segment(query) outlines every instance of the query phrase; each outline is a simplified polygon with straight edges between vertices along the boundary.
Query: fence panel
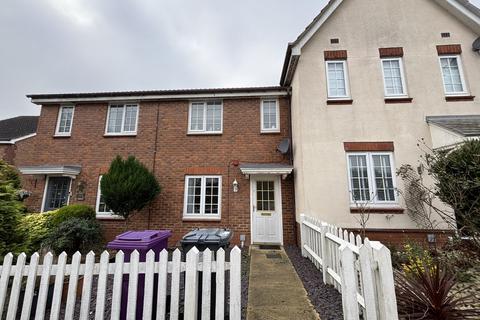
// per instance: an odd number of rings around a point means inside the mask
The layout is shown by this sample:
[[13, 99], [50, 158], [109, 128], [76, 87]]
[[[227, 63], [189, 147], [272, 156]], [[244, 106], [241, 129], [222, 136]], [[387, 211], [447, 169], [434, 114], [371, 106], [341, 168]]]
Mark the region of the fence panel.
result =
[[317, 268], [321, 269], [323, 276], [323, 282], [331, 285], [342, 294], [342, 301], [345, 319], [388, 320], [398, 320], [395, 291], [391, 258], [389, 250], [379, 242], [369, 240], [353, 233], [305, 215], [301, 215], [301, 247], [302, 255], [312, 261]]
[[[192, 248], [187, 255], [186, 262], [181, 261], [182, 254], [178, 249], [173, 253], [171, 262], [167, 250], [161, 251], [159, 259], [155, 259], [155, 253], [151, 251], [147, 253], [146, 262], [140, 262], [140, 254], [135, 250], [130, 257], [130, 262], [124, 262], [124, 253], [120, 251], [116, 254], [114, 263], [109, 262], [109, 253], [105, 251], [101, 254], [99, 263], [95, 263], [95, 255], [92, 251], [86, 255], [83, 264], [81, 253], [76, 253], [71, 258], [71, 263], [66, 262], [70, 260], [64, 252], [54, 260], [52, 253], [46, 253], [40, 266], [38, 253], [32, 254], [28, 265], [26, 254], [20, 254], [14, 262], [13, 254], [7, 254], [0, 268], [0, 318], [15, 319], [21, 312], [20, 319], [28, 320], [33, 312], [36, 319], [43, 319], [48, 316], [52, 319], [59, 319], [61, 314], [65, 314], [65, 319], [71, 319], [77, 316], [81, 319], [89, 319], [94, 312], [95, 319], [104, 319], [105, 312], [110, 309], [111, 319], [119, 319], [122, 306], [122, 289], [124, 276], [128, 275], [128, 292], [127, 319], [136, 319], [137, 308], [143, 308], [143, 319], [152, 319], [155, 302], [156, 304], [156, 319], [165, 319], [168, 314], [170, 319], [177, 320], [184, 310], [184, 319], [210, 319], [210, 301], [216, 306], [216, 319], [224, 319], [225, 311], [225, 301], [228, 297], [230, 319], [240, 320], [241, 316], [241, 250], [235, 246], [230, 253], [230, 262], [226, 261], [224, 249], [217, 250], [216, 257], [210, 250], [206, 250], [204, 255], [199, 254], [197, 248]], [[139, 304], [137, 300], [138, 285], [144, 279], [144, 304]], [[197, 314], [198, 294], [202, 295], [203, 314]], [[225, 274], [229, 271], [229, 297], [225, 296]], [[215, 302], [210, 289], [214, 277], [216, 289]], [[202, 274], [202, 292], [198, 291], [200, 271]], [[171, 295], [170, 311], [167, 305], [167, 289]], [[79, 284], [82, 290], [80, 300], [76, 301]], [[158, 285], [156, 302], [153, 300], [156, 285]], [[113, 291], [111, 300], [107, 299], [108, 290]], [[90, 305], [93, 300], [97, 301], [95, 307]], [[38, 277], [41, 283], [36, 287]], [[66, 294], [63, 288], [68, 288]], [[184, 297], [184, 304], [180, 303]], [[182, 282], [185, 278], [184, 287]]]

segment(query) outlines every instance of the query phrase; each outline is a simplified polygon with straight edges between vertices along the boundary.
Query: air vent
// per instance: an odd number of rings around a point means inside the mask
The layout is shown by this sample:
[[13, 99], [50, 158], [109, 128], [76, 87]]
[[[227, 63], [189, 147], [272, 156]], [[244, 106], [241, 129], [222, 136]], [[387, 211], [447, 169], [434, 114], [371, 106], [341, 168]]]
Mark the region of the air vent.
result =
[[330, 40], [331, 44], [338, 44], [339, 43], [339, 39], [337, 38], [333, 38], [331, 39]]
[[443, 32], [445, 33], [441, 33], [441, 37], [444, 38], [450, 38], [450, 33], [448, 32]]

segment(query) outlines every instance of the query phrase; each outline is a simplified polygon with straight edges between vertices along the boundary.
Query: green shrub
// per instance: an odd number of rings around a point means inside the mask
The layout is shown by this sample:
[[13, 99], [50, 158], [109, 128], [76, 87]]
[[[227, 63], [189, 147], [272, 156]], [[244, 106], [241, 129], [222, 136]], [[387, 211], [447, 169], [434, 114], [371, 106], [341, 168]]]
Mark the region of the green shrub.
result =
[[22, 246], [22, 251], [29, 255], [30, 255], [42, 248], [43, 243], [48, 236], [50, 231], [48, 224], [49, 220], [58, 212], [56, 211], [48, 211], [50, 212], [37, 213], [33, 213], [23, 216], [21, 220], [19, 228], [19, 232], [24, 235], [24, 240]]
[[65, 206], [55, 211], [50, 217], [48, 222], [50, 230], [58, 227], [62, 223], [71, 219], [75, 218], [79, 218], [89, 220], [95, 220], [96, 215], [95, 211], [92, 207], [85, 205], [76, 204], [72, 205]]
[[75, 217], [62, 222], [54, 229], [50, 233], [45, 241], [45, 245], [56, 254], [59, 254], [64, 251], [70, 256], [74, 254], [77, 251], [84, 253], [97, 249], [102, 245], [102, 233], [100, 225], [96, 220]]

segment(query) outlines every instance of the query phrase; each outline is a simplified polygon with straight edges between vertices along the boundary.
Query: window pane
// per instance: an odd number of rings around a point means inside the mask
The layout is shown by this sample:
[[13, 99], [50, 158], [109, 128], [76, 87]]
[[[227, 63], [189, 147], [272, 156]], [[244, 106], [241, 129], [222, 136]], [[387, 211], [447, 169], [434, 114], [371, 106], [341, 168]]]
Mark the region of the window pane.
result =
[[127, 105], [126, 108], [125, 112], [124, 131], [127, 132], [135, 132], [136, 130], [137, 115], [138, 107], [135, 105]]
[[446, 57], [444, 58], [440, 58], [440, 63], [442, 71], [443, 81], [444, 79], [445, 91], [447, 93], [460, 93], [464, 91], [464, 89], [461, 77], [458, 63], [458, 59], [455, 57]]
[[204, 128], [203, 121], [204, 123], [204, 103], [192, 103], [191, 109], [190, 120], [190, 130], [197, 131], [202, 131]]
[[61, 107], [60, 112], [60, 120], [59, 122], [58, 133], [69, 133], [71, 132], [71, 128], [74, 108], [72, 107]]
[[221, 102], [208, 102], [206, 108], [206, 131], [221, 131], [221, 126], [222, 116], [221, 111], [222, 105], [221, 107]]
[[345, 77], [344, 62], [328, 62], [327, 65], [328, 75], [327, 79], [328, 83], [328, 93], [329, 97], [346, 97], [346, 84]]
[[276, 129], [277, 127], [277, 102], [274, 100], [270, 101], [262, 101], [263, 105], [262, 109], [263, 115], [263, 121], [262, 128], [267, 130], [270, 129]]
[[45, 202], [45, 211], [48, 211], [62, 207], [67, 204], [69, 193], [70, 183], [71, 179], [66, 177], [49, 177], [47, 191]]
[[193, 178], [188, 178], [187, 193], [187, 213], [190, 214], [200, 214], [201, 204], [201, 193], [202, 179], [199, 177], [191, 177]]
[[109, 109], [109, 113], [107, 131], [109, 133], [120, 133], [122, 128], [123, 113], [124, 107], [122, 106], [111, 106]]
[[257, 210], [262, 211], [275, 211], [275, 202], [274, 181], [257, 181]]
[[370, 191], [369, 186], [368, 175], [367, 160], [366, 155], [349, 155], [350, 176], [351, 182], [351, 188], [352, 196], [353, 200], [358, 201], [370, 201]]
[[386, 95], [400, 95], [404, 94], [403, 84], [402, 80], [400, 60], [384, 60], [382, 62], [384, 74], [384, 80]]
[[373, 169], [375, 177], [376, 191], [378, 201], [395, 201], [394, 189], [393, 184], [392, 170], [390, 162], [390, 157], [387, 155], [372, 155], [373, 165]]

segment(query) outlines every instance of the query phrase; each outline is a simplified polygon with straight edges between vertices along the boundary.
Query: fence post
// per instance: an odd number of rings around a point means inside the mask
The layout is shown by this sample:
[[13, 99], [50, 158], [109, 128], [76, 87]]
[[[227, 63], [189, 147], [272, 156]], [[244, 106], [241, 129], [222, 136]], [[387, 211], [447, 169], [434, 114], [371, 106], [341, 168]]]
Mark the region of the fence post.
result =
[[374, 261], [376, 261], [378, 267], [377, 274], [378, 272], [377, 283], [377, 298], [379, 302], [379, 315], [381, 320], [398, 320], [397, 302], [396, 301], [394, 278], [390, 252], [388, 248], [376, 241], [371, 241], [370, 243], [373, 249], [373, 253]]
[[322, 224], [320, 228], [321, 228], [321, 248], [322, 268], [322, 272], [324, 285], [329, 283], [328, 278], [329, 256], [329, 247], [327, 244], [326, 234], [328, 231], [328, 226], [323, 223]]
[[301, 214], [300, 217], [300, 242], [301, 252], [303, 257], [307, 257], [307, 254], [305, 248], [304, 250], [305, 240], [305, 231], [304, 222], [306, 218], [304, 214]]
[[234, 247], [231, 251], [230, 256], [231, 256], [230, 261], [230, 320], [241, 320], [241, 251], [238, 247]]
[[198, 276], [198, 270], [197, 272], [199, 257], [199, 253], [198, 248], [194, 247], [189, 250], [186, 256], [186, 263], [185, 286], [184, 315], [184, 319], [188, 319], [197, 320], [197, 310]]
[[339, 250], [341, 254], [340, 258], [341, 272], [341, 288], [342, 294], [343, 314], [345, 320], [358, 320], [359, 316], [359, 311], [357, 299], [357, 284], [356, 286], [357, 279], [355, 269], [355, 259], [353, 251], [346, 244], [342, 244]]
[[368, 320], [378, 320], [377, 316], [378, 302], [376, 298], [374, 280], [373, 259], [373, 255], [371, 246], [369, 240], [366, 238], [364, 244], [360, 247], [359, 252], [359, 260], [361, 272], [362, 282], [363, 295], [365, 303], [365, 307], [366, 317], [364, 317]]

